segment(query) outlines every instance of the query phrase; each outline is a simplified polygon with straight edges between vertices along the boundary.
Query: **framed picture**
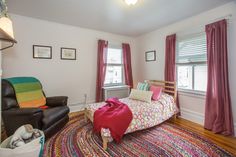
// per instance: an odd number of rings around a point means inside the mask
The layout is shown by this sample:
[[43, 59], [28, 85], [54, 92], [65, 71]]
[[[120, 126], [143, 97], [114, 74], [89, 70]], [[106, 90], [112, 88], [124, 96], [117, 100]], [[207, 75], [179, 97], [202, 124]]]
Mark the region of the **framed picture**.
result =
[[156, 61], [156, 51], [154, 50], [150, 51], [145, 52], [145, 56], [146, 62], [151, 61]]
[[61, 59], [64, 60], [76, 60], [76, 49], [74, 48], [61, 48]]
[[44, 59], [52, 59], [52, 47], [50, 46], [37, 45], [33, 45], [33, 58]]

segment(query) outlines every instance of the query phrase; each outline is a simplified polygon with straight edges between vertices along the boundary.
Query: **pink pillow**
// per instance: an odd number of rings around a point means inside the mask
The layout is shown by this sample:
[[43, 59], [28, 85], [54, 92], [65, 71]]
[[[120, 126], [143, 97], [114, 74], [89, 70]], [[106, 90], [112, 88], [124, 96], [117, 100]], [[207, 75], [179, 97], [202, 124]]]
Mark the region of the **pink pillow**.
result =
[[152, 98], [152, 100], [156, 100], [155, 101], [159, 99], [161, 95], [163, 88], [158, 86], [152, 86], [150, 87], [150, 91], [154, 92], [153, 93]]

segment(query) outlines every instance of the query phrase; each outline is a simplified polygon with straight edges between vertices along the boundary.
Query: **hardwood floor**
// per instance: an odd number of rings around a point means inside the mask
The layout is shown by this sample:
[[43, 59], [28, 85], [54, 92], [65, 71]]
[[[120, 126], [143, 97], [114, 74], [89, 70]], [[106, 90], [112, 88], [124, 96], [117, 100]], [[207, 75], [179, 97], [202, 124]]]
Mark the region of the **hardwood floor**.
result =
[[185, 128], [198, 134], [204, 137], [221, 147], [230, 152], [236, 156], [236, 137], [222, 136], [224, 135], [214, 134], [214, 133], [203, 128], [204, 127], [198, 124], [187, 120], [186, 120], [182, 118], [177, 118], [176, 120], [172, 119], [168, 122], [170, 122], [178, 126]]

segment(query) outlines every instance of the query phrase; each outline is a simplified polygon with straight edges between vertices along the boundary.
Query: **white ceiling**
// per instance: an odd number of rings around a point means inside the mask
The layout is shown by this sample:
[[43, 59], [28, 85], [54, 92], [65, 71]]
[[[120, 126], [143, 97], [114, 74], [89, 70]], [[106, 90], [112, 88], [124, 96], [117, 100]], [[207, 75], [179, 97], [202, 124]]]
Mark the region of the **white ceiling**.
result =
[[224, 4], [234, 0], [139, 0], [135, 6], [127, 6], [123, 0], [7, 0], [9, 12], [21, 15], [37, 18], [56, 22], [66, 24], [87, 28], [129, 36], [137, 36], [154, 30], [164, 26], [197, 14]]

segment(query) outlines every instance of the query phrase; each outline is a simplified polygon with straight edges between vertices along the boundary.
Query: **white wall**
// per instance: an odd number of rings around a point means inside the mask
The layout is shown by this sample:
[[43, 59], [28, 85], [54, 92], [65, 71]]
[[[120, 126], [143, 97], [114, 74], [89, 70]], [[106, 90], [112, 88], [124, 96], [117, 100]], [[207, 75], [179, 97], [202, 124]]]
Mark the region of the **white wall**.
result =
[[[198, 15], [179, 22], [173, 24], [168, 26], [154, 31], [141, 36], [136, 39], [139, 50], [137, 57], [137, 62], [139, 62], [139, 74], [137, 80], [141, 81], [145, 79], [164, 79], [164, 73], [165, 51], [165, 40], [166, 36], [173, 33], [182, 34], [186, 30], [193, 30], [198, 27], [204, 29], [205, 24], [211, 23], [216, 19], [220, 19], [225, 16], [231, 14], [233, 15], [230, 21], [229, 30], [228, 42], [228, 46], [229, 70], [229, 74], [231, 95], [232, 103], [234, 118], [234, 122], [236, 125], [236, 81], [236, 72], [235, 70], [236, 64], [235, 60], [236, 56], [236, 20], [236, 2], [232, 2], [225, 5], [203, 13]], [[205, 100], [204, 96], [193, 97], [189, 95], [180, 94], [180, 103], [182, 111], [182, 115], [186, 118], [202, 124], [203, 123], [204, 115], [205, 107], [204, 109]], [[157, 61], [153, 62], [145, 62], [144, 55], [145, 51], [149, 50], [157, 50]]]
[[[60, 95], [64, 95], [69, 96], [69, 104], [76, 104], [84, 101], [84, 94], [88, 94], [88, 102], [91, 102], [95, 100], [97, 57], [97, 39], [104, 39], [116, 43], [126, 42], [131, 44], [131, 51], [134, 47], [133, 38], [113, 34], [75, 27], [27, 17], [12, 14], [11, 16], [14, 26], [15, 37], [18, 42], [13, 48], [9, 49], [3, 53], [3, 77], [26, 76], [33, 76], [38, 78], [42, 83], [47, 96]], [[32, 59], [32, 44], [52, 46], [52, 59]], [[60, 48], [62, 47], [77, 48], [77, 60], [60, 60]]]

